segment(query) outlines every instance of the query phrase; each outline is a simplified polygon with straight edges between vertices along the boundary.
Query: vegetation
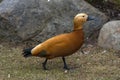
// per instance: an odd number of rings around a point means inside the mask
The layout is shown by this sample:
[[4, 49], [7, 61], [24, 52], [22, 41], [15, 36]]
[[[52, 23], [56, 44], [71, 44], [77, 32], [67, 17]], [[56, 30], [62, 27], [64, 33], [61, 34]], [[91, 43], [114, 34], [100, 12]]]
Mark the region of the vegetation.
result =
[[0, 0], [1, 3], [3, 0]]
[[16, 47], [11, 47], [0, 45], [0, 80], [119, 80], [120, 78], [120, 57], [115, 51], [111, 50], [105, 50], [98, 47], [96, 48], [94, 47], [91, 49], [89, 54], [83, 54], [79, 52], [70, 56], [66, 58], [68, 64], [71, 69], [68, 71], [64, 71], [63, 67], [63, 63], [61, 59], [62, 58], [51, 59], [53, 60], [48, 61], [48, 62], [47, 66], [49, 70], [47, 71], [43, 70], [41, 65], [44, 60], [45, 59], [33, 57], [26, 59], [21, 55], [22, 48], [20, 47], [14, 48]]
[[110, 20], [117, 20], [118, 19], [119, 21], [120, 17], [120, 14], [119, 16], [120, 10], [120, 0], [85, 0], [95, 7], [104, 13], [108, 16]]
[[100, 2], [101, 3], [109, 2], [117, 4], [120, 4], [120, 0], [99, 0], [101, 1], [95, 0], [85, 0], [91, 3], [93, 2], [94, 3]]

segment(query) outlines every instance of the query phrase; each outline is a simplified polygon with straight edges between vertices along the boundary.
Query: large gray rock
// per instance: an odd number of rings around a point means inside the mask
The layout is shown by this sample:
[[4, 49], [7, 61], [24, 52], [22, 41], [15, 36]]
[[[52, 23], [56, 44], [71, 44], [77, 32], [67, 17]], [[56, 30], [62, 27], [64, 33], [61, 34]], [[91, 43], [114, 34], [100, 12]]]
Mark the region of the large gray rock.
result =
[[120, 20], [116, 21], [111, 21], [105, 24], [100, 31], [100, 34], [98, 40], [98, 45], [105, 48], [112, 48], [118, 50], [120, 50]]
[[106, 16], [98, 10], [87, 3], [83, 0], [3, 0], [0, 4], [0, 38], [4, 40], [9, 40], [15, 42], [28, 41], [28, 40], [36, 42], [38, 41], [39, 42], [43, 41], [48, 38], [58, 34], [71, 31], [73, 28], [73, 20], [74, 16], [78, 13], [83, 12], [87, 13], [95, 17], [96, 19], [85, 24], [85, 29], [86, 37], [87, 37], [94, 32], [94, 30], [101, 28], [102, 25], [108, 20]]

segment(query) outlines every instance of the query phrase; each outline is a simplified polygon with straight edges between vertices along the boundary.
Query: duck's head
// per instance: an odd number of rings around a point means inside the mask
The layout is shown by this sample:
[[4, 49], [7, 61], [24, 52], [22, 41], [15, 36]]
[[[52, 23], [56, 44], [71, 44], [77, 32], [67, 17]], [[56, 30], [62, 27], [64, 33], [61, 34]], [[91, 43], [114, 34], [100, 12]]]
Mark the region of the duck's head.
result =
[[78, 30], [83, 28], [83, 25], [86, 21], [93, 20], [93, 18], [84, 13], [81, 13], [77, 14], [74, 18], [74, 30]]

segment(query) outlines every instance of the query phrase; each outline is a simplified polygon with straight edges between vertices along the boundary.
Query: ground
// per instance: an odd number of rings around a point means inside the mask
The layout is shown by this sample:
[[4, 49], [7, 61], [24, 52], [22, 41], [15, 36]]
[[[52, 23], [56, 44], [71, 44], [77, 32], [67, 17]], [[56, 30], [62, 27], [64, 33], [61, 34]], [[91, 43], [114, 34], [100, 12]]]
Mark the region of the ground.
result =
[[85, 53], [84, 54], [79, 51], [76, 53], [67, 57], [66, 56], [66, 60], [70, 69], [69, 71], [65, 71], [63, 68], [63, 63], [61, 59], [62, 58], [56, 58], [48, 61], [47, 68], [50, 70], [44, 71], [42, 67], [42, 63], [44, 60], [43, 58], [31, 57], [26, 59], [21, 55], [22, 51], [22, 47], [17, 47], [2, 45], [0, 45], [0, 80], [120, 80], [120, 54], [113, 50], [107, 50], [97, 47], [92, 46], [89, 48], [83, 49]]

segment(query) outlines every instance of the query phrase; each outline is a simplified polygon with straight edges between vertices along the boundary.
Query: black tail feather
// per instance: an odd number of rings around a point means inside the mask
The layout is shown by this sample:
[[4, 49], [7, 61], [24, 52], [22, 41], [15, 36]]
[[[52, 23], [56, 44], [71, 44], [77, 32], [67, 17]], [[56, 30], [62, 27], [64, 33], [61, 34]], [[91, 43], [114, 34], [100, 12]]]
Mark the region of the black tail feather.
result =
[[31, 51], [33, 48], [34, 47], [30, 48], [24, 49], [22, 54], [25, 58], [28, 57], [32, 56]]

